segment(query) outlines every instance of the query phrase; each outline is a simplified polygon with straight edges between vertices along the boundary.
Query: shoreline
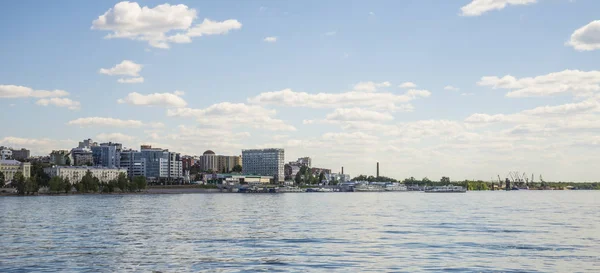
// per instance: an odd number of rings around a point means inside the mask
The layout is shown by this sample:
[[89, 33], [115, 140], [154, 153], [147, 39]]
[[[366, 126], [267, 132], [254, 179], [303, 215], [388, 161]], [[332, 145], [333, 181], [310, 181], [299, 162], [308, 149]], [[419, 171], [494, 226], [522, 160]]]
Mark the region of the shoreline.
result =
[[[217, 188], [182, 187], [176, 186], [162, 186], [160, 187], [152, 187], [140, 192], [120, 192], [104, 193], [100, 192], [94, 193], [79, 193], [75, 192], [66, 194], [67, 193], [40, 193], [29, 195], [19, 195], [10, 188], [11, 192], [0, 192], [0, 197], [9, 196], [64, 196], [87, 195], [143, 195], [166, 194], [217, 194], [221, 193], [224, 194], [239, 193], [237, 192], [222, 191]], [[533, 191], [536, 192], [545, 191], [549, 191], [553, 192], [558, 191], [595, 191], [593, 190], [529, 190], [524, 192]], [[467, 191], [468, 192], [506, 192], [503, 190], [499, 191], [481, 190]], [[422, 192], [420, 191], [383, 191], [377, 193], [402, 192]], [[288, 193], [311, 193], [313, 192], [286, 192]], [[514, 192], [523, 192], [523, 191], [511, 191]], [[282, 193], [287, 193], [285, 192], [279, 192]]]

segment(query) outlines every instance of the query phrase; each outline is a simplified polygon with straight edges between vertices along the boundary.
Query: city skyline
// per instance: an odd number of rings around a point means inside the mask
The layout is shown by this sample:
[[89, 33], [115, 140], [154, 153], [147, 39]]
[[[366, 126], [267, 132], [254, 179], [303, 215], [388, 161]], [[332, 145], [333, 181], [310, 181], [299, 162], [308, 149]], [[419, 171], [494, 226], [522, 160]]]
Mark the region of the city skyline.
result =
[[594, 164], [599, 150], [600, 70], [594, 60], [600, 57], [600, 22], [596, 12], [600, 2], [579, 0], [463, 1], [332, 1], [276, 2], [270, 1], [204, 2], [188, 1], [88, 2], [71, 1], [43, 2], [28, 0], [3, 3], [7, 12], [0, 20], [0, 35], [5, 38], [0, 55], [0, 106], [3, 110], [0, 146], [31, 149], [31, 155], [47, 155], [54, 150], [75, 148], [79, 140], [91, 138], [100, 143], [115, 141], [135, 150], [145, 144], [185, 155], [200, 155], [208, 149], [224, 155], [240, 155], [243, 149], [285, 148], [285, 162], [309, 155], [314, 165], [340, 172], [342, 165], [352, 176], [375, 173], [375, 162], [379, 162], [381, 175], [401, 179], [409, 177], [437, 179], [448, 175], [452, 180], [487, 179], [516, 170], [538, 174], [551, 181], [597, 181], [600, 175]]

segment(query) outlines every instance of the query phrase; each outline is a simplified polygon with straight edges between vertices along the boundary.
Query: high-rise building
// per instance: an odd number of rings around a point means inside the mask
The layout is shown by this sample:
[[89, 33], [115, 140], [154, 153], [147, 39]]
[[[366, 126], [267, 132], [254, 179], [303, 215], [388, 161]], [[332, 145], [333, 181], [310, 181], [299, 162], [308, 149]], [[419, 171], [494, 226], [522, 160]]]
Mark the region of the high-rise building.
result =
[[90, 166], [94, 165], [93, 154], [91, 149], [87, 148], [75, 148], [71, 150], [71, 155], [73, 159], [73, 165], [76, 166]]
[[298, 160], [296, 161], [299, 165], [304, 166], [311, 168], [311, 158], [309, 157], [301, 157], [303, 158], [298, 158]]
[[98, 146], [98, 143], [92, 141], [92, 139], [87, 139], [80, 142], [79, 143], [78, 148], [86, 148], [91, 149], [91, 147], [96, 146]]
[[147, 176], [146, 169], [146, 158], [143, 157], [141, 152], [133, 150], [125, 150], [121, 152], [120, 167], [126, 169], [129, 177], [131, 178], [137, 176]]
[[109, 142], [107, 143], [103, 143], [99, 145], [91, 146], [91, 148], [94, 164], [95, 165], [112, 168], [119, 167], [120, 161], [120, 154], [122, 150], [122, 144]]
[[284, 182], [284, 149], [272, 148], [267, 149], [254, 149], [242, 150], [243, 173], [249, 175], [256, 175], [273, 176], [276, 183], [277, 182]]
[[206, 150], [200, 158], [200, 170], [205, 171], [220, 171], [218, 168], [218, 156], [211, 150]]
[[226, 173], [231, 172], [236, 165], [242, 165], [240, 156], [235, 156], [217, 155], [211, 150], [206, 150], [200, 158], [199, 161], [200, 169], [203, 171], [207, 171], [211, 170], [217, 172]]
[[50, 163], [54, 165], [65, 166], [65, 165], [69, 166], [73, 164], [73, 159], [71, 156], [70, 151], [66, 150], [53, 150], [50, 154]]
[[180, 154], [168, 151], [167, 149], [153, 148], [148, 145], [141, 145], [140, 158], [145, 159], [146, 169], [146, 177], [153, 179], [159, 179], [163, 178], [170, 179], [178, 179], [183, 177], [182, 163]]
[[30, 150], [23, 148], [22, 148], [18, 150], [16, 149], [11, 149], [12, 153], [12, 156], [14, 160], [17, 160], [21, 161], [29, 158], [30, 156]]

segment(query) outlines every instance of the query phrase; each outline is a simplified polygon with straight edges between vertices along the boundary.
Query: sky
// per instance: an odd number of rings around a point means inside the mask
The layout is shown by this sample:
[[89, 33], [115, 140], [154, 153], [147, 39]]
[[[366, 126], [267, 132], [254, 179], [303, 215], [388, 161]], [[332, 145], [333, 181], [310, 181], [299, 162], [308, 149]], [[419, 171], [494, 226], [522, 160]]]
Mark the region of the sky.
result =
[[34, 155], [46, 155], [54, 149], [71, 149], [84, 139], [119, 142], [136, 150], [143, 143], [188, 155], [200, 155], [207, 149], [226, 155], [240, 155], [242, 149], [284, 147], [286, 162], [308, 155], [316, 166], [353, 175], [374, 175], [376, 162], [380, 162], [380, 175], [401, 179], [411, 177], [437, 180], [448, 175], [452, 180], [475, 179], [490, 180], [516, 170], [552, 181], [599, 181], [600, 123], [600, 0], [466, 0], [362, 1], [342, 0], [320, 1], [143, 1], [135, 2], [66, 0], [56, 1], [21, 0], [4, 2], [0, 25], [0, 123], [0, 145], [30, 149]]

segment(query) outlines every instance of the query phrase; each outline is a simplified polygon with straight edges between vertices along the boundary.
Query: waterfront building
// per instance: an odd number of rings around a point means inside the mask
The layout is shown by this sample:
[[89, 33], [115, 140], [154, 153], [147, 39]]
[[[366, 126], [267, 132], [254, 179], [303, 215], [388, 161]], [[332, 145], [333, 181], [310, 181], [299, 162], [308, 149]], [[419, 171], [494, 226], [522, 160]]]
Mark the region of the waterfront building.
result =
[[206, 150], [200, 158], [200, 162], [199, 167], [200, 165], [200, 170], [205, 171], [210, 171], [208, 170], [215, 171], [220, 171], [218, 168], [218, 156], [211, 150]]
[[182, 168], [184, 172], [190, 170], [192, 166], [194, 166], [198, 160], [194, 157], [193, 156], [185, 155], [186, 156], [182, 156]]
[[29, 178], [31, 173], [31, 164], [28, 162], [22, 162], [15, 160], [1, 160], [0, 158], [0, 172], [4, 173], [5, 181], [11, 181], [17, 172], [21, 172], [25, 178]]
[[312, 161], [310, 157], [301, 157], [303, 158], [299, 158], [295, 161], [291, 161], [284, 166], [284, 171], [285, 179], [288, 180], [293, 180], [298, 172], [300, 171], [301, 167], [305, 166], [306, 167], [311, 168]]
[[[92, 153], [94, 164], [95, 165], [106, 167], [110, 168], [119, 167], [120, 155], [122, 148], [122, 144], [109, 142], [107, 143], [103, 143], [99, 145], [94, 145], [90, 146]], [[83, 142], [84, 146], [86, 141]]]
[[94, 165], [93, 157], [93, 153], [91, 149], [87, 148], [75, 148], [71, 150], [71, 156], [73, 159], [73, 165], [76, 166], [89, 166]]
[[183, 171], [181, 157], [179, 153], [169, 152], [169, 149], [153, 148], [149, 145], [141, 145], [140, 158], [145, 159], [146, 168], [146, 178], [157, 180], [162, 178], [169, 179], [179, 179], [183, 177]]
[[50, 154], [50, 163], [54, 165], [58, 165], [63, 166], [68, 165], [72, 165], [73, 161], [70, 151], [66, 150], [53, 150]]
[[243, 174], [247, 175], [274, 176], [274, 182], [284, 182], [284, 149], [272, 148], [266, 149], [252, 149], [242, 150]]
[[92, 176], [98, 178], [100, 182], [107, 183], [112, 180], [116, 180], [121, 172], [127, 175], [127, 170], [122, 168], [111, 168], [96, 166], [53, 166], [48, 168], [44, 168], [44, 172], [50, 176], [51, 178], [55, 176], [59, 176], [64, 179], [68, 178], [72, 184], [80, 182], [84, 175], [89, 171], [91, 172]]
[[217, 155], [211, 150], [206, 150], [201, 157], [200, 155], [199, 162], [200, 170], [207, 171], [211, 170], [217, 172], [231, 172], [233, 168], [237, 165], [242, 165], [241, 158], [240, 156], [235, 156]]
[[218, 158], [218, 164], [217, 169], [221, 172], [231, 172], [236, 165], [242, 165], [241, 162], [241, 158], [238, 156], [231, 156], [219, 155]]
[[147, 176], [146, 171], [146, 158], [142, 157], [142, 153], [138, 151], [129, 149], [131, 150], [125, 150], [121, 152], [120, 164], [120, 168], [126, 169], [129, 177], [131, 178], [137, 176]]

